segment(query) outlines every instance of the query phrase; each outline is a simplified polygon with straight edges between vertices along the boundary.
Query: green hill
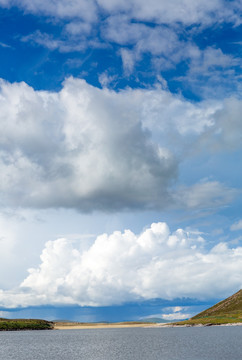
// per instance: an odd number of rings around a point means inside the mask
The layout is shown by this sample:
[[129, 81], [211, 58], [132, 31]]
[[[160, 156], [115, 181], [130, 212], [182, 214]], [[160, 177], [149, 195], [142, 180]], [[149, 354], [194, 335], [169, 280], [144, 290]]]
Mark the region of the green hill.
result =
[[26, 330], [49, 330], [53, 329], [53, 323], [45, 320], [33, 319], [6, 319], [0, 318], [0, 331], [5, 331]]
[[202, 312], [188, 320], [177, 323], [175, 324], [179, 325], [196, 325], [200, 324], [205, 325], [216, 325], [234, 323], [242, 323], [242, 290], [239, 290], [238, 292], [224, 300], [223, 300], [206, 310]]

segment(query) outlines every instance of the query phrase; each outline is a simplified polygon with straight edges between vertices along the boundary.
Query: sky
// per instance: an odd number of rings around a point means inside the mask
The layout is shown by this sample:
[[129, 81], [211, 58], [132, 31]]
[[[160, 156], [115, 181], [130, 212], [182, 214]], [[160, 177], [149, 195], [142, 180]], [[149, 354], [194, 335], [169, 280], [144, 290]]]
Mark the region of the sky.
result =
[[135, 320], [146, 317], [157, 317], [167, 320], [187, 318], [242, 288], [242, 165], [242, 90], [241, 77], [242, 39], [241, 0], [169, 0], [129, 0], [0, 0], [0, 271], [0, 315], [8, 317], [37, 317], [95, 321]]

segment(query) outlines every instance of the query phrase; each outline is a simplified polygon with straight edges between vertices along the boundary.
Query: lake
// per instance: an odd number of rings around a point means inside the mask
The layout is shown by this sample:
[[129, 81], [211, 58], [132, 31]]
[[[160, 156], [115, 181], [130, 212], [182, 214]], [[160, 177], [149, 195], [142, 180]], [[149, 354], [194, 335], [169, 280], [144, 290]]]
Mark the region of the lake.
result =
[[234, 327], [169, 328], [144, 328], [69, 330], [37, 331], [9, 332], [0, 332], [0, 360], [6, 360], [10, 359], [19, 360], [66, 360], [80, 359], [91, 360], [180, 360], [186, 359], [189, 360], [241, 360], [242, 356], [242, 326]]

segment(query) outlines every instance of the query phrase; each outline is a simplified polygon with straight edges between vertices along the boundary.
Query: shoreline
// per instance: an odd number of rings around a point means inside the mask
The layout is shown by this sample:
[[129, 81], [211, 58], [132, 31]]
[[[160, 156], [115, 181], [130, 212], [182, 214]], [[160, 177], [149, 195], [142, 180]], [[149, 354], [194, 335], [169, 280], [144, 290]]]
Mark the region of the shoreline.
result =
[[81, 324], [75, 323], [74, 324], [68, 323], [67, 324], [61, 323], [62, 324], [55, 323], [54, 326], [54, 330], [62, 330], [81, 329], [94, 329], [123, 328], [142, 328], [153, 327], [157, 327], [158, 324], [152, 323], [151, 324], [145, 323], [139, 323], [141, 324], [136, 323], [132, 324], [120, 323], [109, 323], [111, 324], [103, 323], [79, 323]]
[[149, 323], [151, 324], [145, 323], [136, 324], [114, 323], [107, 324], [105, 323], [83, 323], [77, 324], [79, 323], [70, 324], [72, 323], [66, 323], [66, 325], [63, 323], [57, 324], [59, 323], [55, 323], [54, 326], [54, 330], [70, 330], [93, 329], [115, 329], [122, 328], [176, 328], [205, 327], [224, 326], [228, 327], [229, 326], [242, 326], [242, 323], [238, 323], [216, 324], [200, 324], [192, 325], [188, 324], [180, 325], [169, 323]]

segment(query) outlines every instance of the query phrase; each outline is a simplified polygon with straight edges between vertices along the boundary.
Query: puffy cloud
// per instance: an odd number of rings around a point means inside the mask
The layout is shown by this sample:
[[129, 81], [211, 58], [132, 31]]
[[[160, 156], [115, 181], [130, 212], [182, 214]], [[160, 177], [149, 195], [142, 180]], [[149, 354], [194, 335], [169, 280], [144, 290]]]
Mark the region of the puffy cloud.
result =
[[[190, 318], [197, 313], [196, 310], [194, 312], [194, 306], [184, 307], [178, 306], [174, 306], [176, 307], [170, 306], [172, 307], [165, 307], [162, 309], [162, 313], [153, 314], [146, 317], [145, 316], [146, 319], [159, 318], [169, 321], [186, 319]], [[188, 312], [189, 310], [189, 314]]]
[[[97, 209], [110, 210], [135, 209], [162, 209], [181, 205], [190, 208], [217, 207], [230, 202], [235, 194], [234, 190], [215, 181], [205, 181], [189, 188], [184, 186], [174, 187], [174, 181], [177, 175], [177, 166], [176, 153], [181, 158], [185, 147], [196, 147], [204, 141], [213, 143], [214, 137], [223, 135], [227, 145], [229, 139], [235, 144], [233, 136], [239, 138], [237, 127], [241, 104], [238, 100], [229, 99], [228, 103], [208, 102], [194, 104], [159, 88], [138, 90], [127, 89], [117, 92], [105, 88], [99, 89], [89, 85], [84, 80], [69, 78], [64, 84], [61, 92], [35, 91], [25, 83], [13, 84], [1, 81], [0, 103], [1, 107], [0, 120], [2, 130], [0, 136], [0, 164], [1, 178], [0, 182], [1, 206], [15, 206], [45, 208], [50, 207], [76, 208], [82, 211], [91, 211]], [[235, 126], [227, 129], [234, 122]], [[237, 107], [229, 105], [236, 103]]]
[[162, 317], [163, 319], [168, 321], [179, 320], [187, 319], [191, 317], [191, 314], [187, 313], [173, 312], [175, 313], [167, 314], [163, 314]]
[[0, 137], [0, 156], [2, 205], [46, 207], [74, 207], [86, 211], [97, 209], [115, 209], [143, 207], [163, 207], [169, 200], [167, 188], [176, 175], [176, 164], [169, 151], [152, 142], [148, 132], [143, 129], [139, 108], [140, 102], [139, 96], [145, 97], [137, 92], [138, 100], [134, 102], [130, 96], [130, 91], [119, 93], [95, 88], [80, 80], [68, 79], [60, 93], [41, 92], [35, 91], [23, 83], [11, 85], [3, 81], [1, 85], [1, 110], [0, 119], [2, 130]]
[[[242, 247], [230, 248], [224, 243], [220, 243], [210, 250], [205, 250], [205, 240], [195, 232], [189, 232], [179, 229], [171, 233], [166, 223], [154, 223], [139, 235], [135, 235], [132, 231], [127, 230], [123, 233], [116, 231], [110, 235], [105, 234], [98, 236], [93, 244], [86, 251], [81, 251], [78, 244], [63, 238], [47, 242], [41, 256], [41, 266], [29, 270], [29, 274], [16, 291], [0, 291], [0, 306], [10, 307], [42, 304], [73, 304], [98, 306], [125, 303], [123, 302], [157, 298], [171, 299], [179, 297], [188, 297], [206, 299], [223, 296], [231, 293], [241, 287], [242, 263]], [[180, 309], [174, 309], [176, 313]]]

